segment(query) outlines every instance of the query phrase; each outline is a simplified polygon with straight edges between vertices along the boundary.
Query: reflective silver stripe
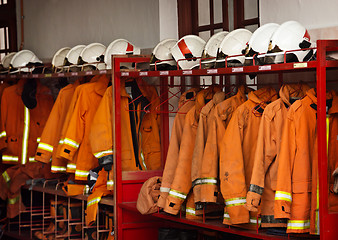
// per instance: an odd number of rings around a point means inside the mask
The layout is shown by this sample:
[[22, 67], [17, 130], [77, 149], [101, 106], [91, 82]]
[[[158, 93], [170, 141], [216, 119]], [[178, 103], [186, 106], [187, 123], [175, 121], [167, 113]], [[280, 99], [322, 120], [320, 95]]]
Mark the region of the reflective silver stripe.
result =
[[172, 197], [178, 198], [182, 200], [186, 199], [187, 195], [178, 191], [172, 189], [169, 191], [169, 195], [174, 196]]
[[292, 198], [291, 193], [286, 192], [282, 191], [276, 191], [275, 196], [275, 200], [283, 200], [285, 201], [292, 202]]
[[144, 168], [144, 170], [147, 170], [147, 167], [145, 163], [145, 159], [142, 149], [140, 155], [142, 160], [142, 164]]
[[4, 179], [7, 183], [11, 180], [7, 172], [5, 170], [2, 174], [2, 175]]
[[66, 171], [66, 167], [58, 166], [51, 166], [51, 170], [53, 171], [60, 172], [65, 172]]
[[38, 144], [39, 142], [40, 144], [41, 139], [39, 136], [37, 139]]
[[195, 217], [196, 213], [194, 208], [187, 207], [186, 209], [186, 213], [190, 215], [194, 215]]
[[76, 164], [72, 163], [68, 163], [67, 165], [67, 169], [75, 170], [76, 168]]
[[[250, 218], [250, 223], [253, 224], [257, 224], [257, 219], [255, 218]], [[258, 218], [258, 224], [261, 224], [261, 220], [262, 219]]]
[[6, 137], [6, 131], [4, 131], [0, 133], [0, 138], [5, 137]]
[[108, 180], [107, 182], [107, 186], [114, 186], [114, 181], [112, 180]]
[[310, 220], [288, 220], [287, 227], [287, 229], [306, 229], [310, 228]]
[[114, 150], [110, 149], [105, 151], [95, 153], [94, 156], [97, 158], [99, 158], [106, 154], [113, 154], [113, 151]]
[[64, 139], [60, 139], [59, 142], [60, 146], [61, 145], [64, 143]]
[[209, 184], [216, 185], [217, 183], [217, 179], [215, 178], [205, 178], [201, 179], [201, 184]]
[[74, 148], [78, 148], [79, 147], [79, 143], [77, 143], [77, 142], [72, 140], [68, 138], [65, 138], [64, 141], [64, 143]]
[[49, 152], [53, 152], [53, 146], [50, 145], [45, 143], [40, 142], [38, 145], [38, 148], [45, 150]]
[[160, 192], [169, 192], [170, 190], [170, 188], [164, 187], [160, 187]]
[[27, 154], [28, 140], [29, 134], [30, 116], [29, 108], [25, 107], [24, 116], [24, 128], [22, 144], [22, 156], [21, 158], [22, 164], [25, 164], [27, 160]]
[[238, 197], [240, 198], [235, 198], [227, 199], [225, 200], [226, 206], [231, 207], [231, 206], [235, 206], [244, 205], [246, 202], [246, 198], [244, 197]]
[[16, 156], [2, 155], [2, 160], [7, 161], [13, 161], [17, 162], [19, 159], [20, 158]]
[[77, 170], [76, 169], [75, 176], [86, 177], [87, 177], [87, 176], [89, 173], [89, 171]]
[[87, 207], [88, 207], [92, 205], [100, 202], [101, 198], [102, 197], [98, 197], [93, 199], [89, 201], [88, 200]]
[[35, 157], [29, 157], [29, 162], [36, 162], [35, 159]]
[[224, 213], [223, 218], [226, 219], [230, 219], [230, 215], [228, 213]]

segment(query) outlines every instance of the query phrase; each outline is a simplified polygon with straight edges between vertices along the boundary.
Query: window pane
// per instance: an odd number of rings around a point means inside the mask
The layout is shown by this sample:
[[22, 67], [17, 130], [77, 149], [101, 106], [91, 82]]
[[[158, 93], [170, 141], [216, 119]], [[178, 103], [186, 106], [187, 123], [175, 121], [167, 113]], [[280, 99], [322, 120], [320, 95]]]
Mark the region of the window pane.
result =
[[207, 41], [210, 37], [210, 31], [205, 31], [203, 32], [199, 32], [199, 36], [204, 40]]
[[244, 0], [244, 17], [245, 21], [247, 19], [257, 18], [258, 16], [258, 1], [256, 0]]
[[214, 23], [221, 23], [223, 22], [222, 13], [222, 0], [213, 0], [214, 8]]
[[5, 49], [5, 30], [4, 28], [0, 28], [0, 47], [1, 51], [3, 49]]
[[3, 57], [4, 59], [5, 53], [1, 53], [0, 56], [0, 61], [2, 61]]
[[198, 0], [198, 26], [207, 25], [211, 24], [210, 23], [210, 10], [209, 1], [205, 0]]
[[2, 0], [3, 5], [4, 4], [7, 4], [7, 0]]
[[8, 27], [6, 27], [6, 44], [5, 48], [8, 49], [9, 49], [9, 36]]
[[214, 32], [215, 35], [217, 33], [223, 31], [223, 29], [215, 29]]
[[250, 25], [244, 27], [253, 33], [258, 27], [258, 24], [253, 24], [255, 25]]

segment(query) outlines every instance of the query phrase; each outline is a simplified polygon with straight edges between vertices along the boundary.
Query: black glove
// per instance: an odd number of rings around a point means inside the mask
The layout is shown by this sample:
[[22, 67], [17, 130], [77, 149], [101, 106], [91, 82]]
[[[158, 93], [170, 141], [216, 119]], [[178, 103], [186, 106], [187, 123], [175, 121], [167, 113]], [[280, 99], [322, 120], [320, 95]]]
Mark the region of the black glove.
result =
[[108, 155], [103, 157], [102, 157], [98, 159], [99, 163], [99, 165], [103, 167], [106, 171], [108, 171], [112, 170], [113, 160], [113, 155]]

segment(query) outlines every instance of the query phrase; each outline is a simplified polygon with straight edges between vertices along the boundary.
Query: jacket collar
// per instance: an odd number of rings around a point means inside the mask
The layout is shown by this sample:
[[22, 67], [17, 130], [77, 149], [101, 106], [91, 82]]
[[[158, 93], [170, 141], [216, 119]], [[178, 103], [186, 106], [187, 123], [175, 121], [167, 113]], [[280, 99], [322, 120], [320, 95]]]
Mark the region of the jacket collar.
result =
[[103, 96], [108, 86], [109, 79], [108, 78], [106, 75], [100, 75], [100, 76], [97, 81], [97, 82], [94, 87], [95, 92], [101, 96]]
[[196, 116], [199, 116], [200, 113], [202, 108], [205, 106], [208, 101], [212, 100], [213, 97], [215, 93], [221, 91], [222, 88], [221, 87], [217, 85], [212, 85], [214, 86], [211, 86], [206, 89], [201, 90], [197, 95], [196, 97], [195, 106]]
[[255, 91], [249, 92], [248, 97], [251, 101], [257, 104], [261, 104], [259, 105], [264, 109], [267, 104], [277, 99], [277, 94], [275, 90], [273, 88], [269, 87], [265, 87]]
[[41, 93], [41, 91], [43, 92], [41, 87], [42, 87], [41, 83], [40, 82], [38, 79], [20, 79], [16, 85], [17, 85], [16, 92], [17, 94], [21, 96], [22, 94], [23, 89], [26, 82], [29, 81], [36, 81], [37, 83], [36, 91], [37, 91], [36, 93], [37, 95]]
[[208, 114], [211, 110], [213, 108], [219, 103], [223, 101], [225, 98], [225, 93], [221, 91], [215, 93], [211, 101], [208, 102], [201, 110], [201, 114], [205, 115], [209, 115]]
[[281, 99], [284, 103], [287, 108], [293, 104], [290, 101], [291, 98], [303, 98], [306, 94], [306, 92], [311, 88], [306, 84], [301, 83], [299, 84], [286, 84], [282, 86], [279, 92], [280, 97]]
[[247, 100], [246, 93], [245, 95], [246, 91], [247, 91], [251, 92], [252, 90], [248, 88], [243, 85], [242, 85], [238, 87], [238, 90], [236, 95], [235, 95], [237, 99], [241, 102], [245, 102]]
[[329, 114], [337, 114], [338, 112], [338, 96], [333, 96], [332, 102], [332, 106], [329, 110]]

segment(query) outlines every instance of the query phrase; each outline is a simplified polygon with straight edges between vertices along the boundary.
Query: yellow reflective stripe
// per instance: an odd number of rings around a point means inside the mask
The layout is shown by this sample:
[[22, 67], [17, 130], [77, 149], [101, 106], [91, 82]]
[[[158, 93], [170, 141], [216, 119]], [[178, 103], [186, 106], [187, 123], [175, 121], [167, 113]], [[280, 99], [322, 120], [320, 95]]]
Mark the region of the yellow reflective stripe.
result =
[[242, 205], [246, 204], [246, 198], [244, 197], [241, 197], [237, 198], [225, 199], [225, 203], [227, 207], [236, 206]]
[[113, 150], [112, 149], [108, 149], [110, 150], [107, 150], [95, 153], [94, 156], [97, 158], [99, 158], [103, 156], [104, 155], [109, 154], [113, 154]]
[[170, 188], [164, 187], [160, 187], [160, 192], [163, 192], [168, 193], [170, 190]]
[[2, 175], [4, 179], [7, 183], [11, 180], [7, 172], [8, 171], [4, 171], [2, 174]]
[[87, 176], [89, 173], [89, 171], [80, 170], [76, 170], [75, 175], [76, 176], [83, 177], [87, 177]]
[[108, 180], [107, 182], [107, 186], [114, 186], [114, 181], [112, 180]]
[[20, 198], [20, 196], [18, 196], [14, 198], [8, 198], [8, 204], [14, 204], [18, 202]]
[[100, 202], [101, 198], [102, 197], [98, 197], [96, 198], [95, 198], [87, 202], [87, 208], [94, 204], [96, 204]]
[[67, 169], [75, 170], [76, 168], [76, 164], [72, 163], [68, 163], [67, 165]]
[[64, 139], [60, 139], [59, 142], [60, 146], [61, 145], [64, 143]]
[[6, 131], [4, 131], [0, 133], [0, 138], [5, 137], [6, 137]]
[[292, 197], [291, 193], [286, 192], [282, 191], [276, 191], [275, 196], [275, 200], [282, 200], [290, 202], [292, 202]]
[[[250, 218], [250, 224], [257, 224], [257, 218]], [[258, 218], [258, 224], [261, 224], [261, 218]]]
[[51, 166], [51, 171], [60, 172], [65, 172], [66, 171], [66, 167], [60, 166]]
[[202, 178], [200, 182], [200, 184], [204, 185], [205, 184], [216, 185], [217, 183], [217, 178]]
[[229, 213], [225, 212], [223, 216], [224, 219], [230, 219], [230, 217]]
[[288, 220], [287, 227], [287, 229], [309, 229], [310, 227], [310, 220]]
[[18, 162], [19, 158], [18, 156], [12, 156], [6, 155], [2, 155], [2, 160], [7, 161], [13, 161]]
[[78, 143], [75, 141], [68, 138], [65, 138], [64, 140], [64, 144], [66, 144], [74, 148], [78, 148], [79, 147], [79, 143]]
[[196, 212], [194, 208], [186, 207], [186, 214], [196, 216]]
[[186, 199], [187, 195], [181, 192], [171, 189], [169, 192], [170, 197], [171, 196], [179, 199], [184, 200]]
[[144, 168], [144, 170], [147, 170], [147, 167], [145, 162], [145, 158], [142, 149], [140, 155], [141, 156], [142, 164]]
[[39, 136], [37, 139], [38, 144], [39, 142], [40, 144], [41, 139]]
[[45, 150], [49, 152], [53, 152], [53, 146], [50, 145], [45, 143], [40, 142], [38, 145], [38, 148]]
[[327, 151], [328, 153], [329, 141], [329, 115], [327, 115], [326, 120], [326, 130], [327, 144]]
[[28, 140], [29, 134], [30, 116], [29, 108], [25, 107], [24, 112], [24, 128], [22, 144], [22, 164], [25, 164], [27, 160], [27, 154]]
[[36, 162], [35, 159], [35, 157], [29, 157], [29, 162]]

